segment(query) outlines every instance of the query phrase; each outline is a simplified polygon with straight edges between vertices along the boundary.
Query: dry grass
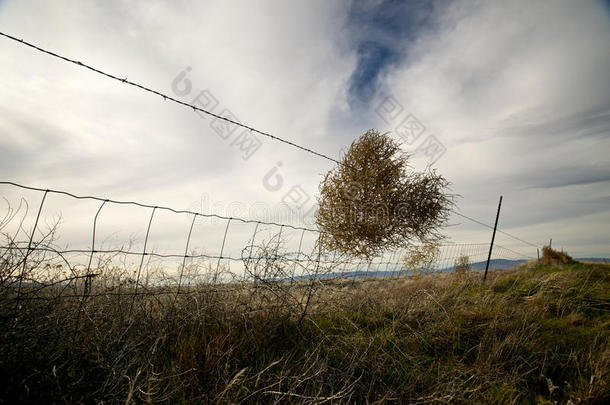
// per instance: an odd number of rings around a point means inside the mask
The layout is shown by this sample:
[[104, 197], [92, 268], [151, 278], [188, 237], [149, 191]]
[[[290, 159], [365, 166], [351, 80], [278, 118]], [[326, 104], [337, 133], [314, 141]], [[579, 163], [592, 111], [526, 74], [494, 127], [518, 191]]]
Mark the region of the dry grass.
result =
[[572, 257], [562, 251], [561, 252], [553, 249], [549, 246], [543, 246], [542, 251], [542, 256], [539, 261], [543, 264], [552, 265], [563, 265], [567, 264], [574, 263], [574, 261]]
[[[188, 294], [137, 297], [130, 317], [130, 296], [95, 294], [81, 307], [78, 299], [23, 301], [16, 323], [12, 317], [14, 308], [10, 290], [2, 291], [0, 306], [3, 325], [0, 343], [0, 398], [7, 403], [153, 403], [378, 403], [605, 403], [610, 397], [610, 265], [577, 263], [559, 267], [531, 264], [520, 269], [490, 272], [486, 285], [481, 282], [481, 273], [449, 274], [379, 280], [326, 280], [313, 290], [305, 280], [286, 289], [282, 284], [189, 287]], [[300, 323], [302, 299], [312, 290], [307, 316]]]

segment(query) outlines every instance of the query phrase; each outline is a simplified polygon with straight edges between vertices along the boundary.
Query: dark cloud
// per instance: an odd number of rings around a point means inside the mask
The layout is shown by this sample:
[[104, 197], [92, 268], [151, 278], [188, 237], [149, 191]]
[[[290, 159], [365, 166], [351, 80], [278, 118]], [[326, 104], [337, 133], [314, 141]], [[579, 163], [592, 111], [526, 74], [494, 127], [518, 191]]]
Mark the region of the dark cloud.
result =
[[379, 86], [379, 78], [387, 68], [406, 60], [410, 46], [424, 30], [431, 29], [441, 4], [447, 3], [447, 1], [364, 0], [352, 2], [348, 15], [347, 28], [352, 46], [356, 51], [358, 60], [357, 65], [350, 79], [349, 88], [350, 103], [355, 107], [369, 106], [374, 98]]
[[527, 184], [532, 188], [549, 188], [564, 187], [576, 185], [585, 185], [599, 183], [610, 182], [610, 166], [600, 167], [592, 164], [587, 166], [581, 165], [566, 167], [547, 168], [547, 167], [540, 168], [534, 172], [530, 173], [524, 178], [514, 181], [522, 184]]
[[585, 138], [610, 138], [610, 103], [606, 106], [601, 106], [601, 109], [580, 113], [565, 117], [559, 117], [553, 120], [544, 122], [524, 123], [514, 123], [518, 120], [511, 120], [507, 122], [507, 126], [498, 135], [518, 136], [522, 137], [531, 138], [541, 134], [548, 135], [541, 138], [542, 142], [551, 143], [556, 143]]

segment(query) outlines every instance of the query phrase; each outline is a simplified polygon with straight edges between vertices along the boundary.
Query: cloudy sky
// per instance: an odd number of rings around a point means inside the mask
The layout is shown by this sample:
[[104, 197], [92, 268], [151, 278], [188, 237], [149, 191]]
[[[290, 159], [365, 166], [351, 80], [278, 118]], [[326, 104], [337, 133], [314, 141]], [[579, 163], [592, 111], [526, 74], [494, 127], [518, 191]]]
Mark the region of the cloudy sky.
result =
[[[539, 246], [549, 240], [578, 257], [610, 255], [610, 3], [599, 0], [445, 1], [136, 1], [46, 1], [0, 0], [0, 31], [138, 83], [338, 159], [342, 150], [369, 128], [390, 131], [412, 153], [415, 170], [430, 164], [452, 181], [461, 213], [492, 224], [499, 196], [504, 196], [500, 228]], [[284, 221], [299, 223], [300, 219], [277, 214], [285, 202], [312, 209], [320, 179], [333, 166], [331, 162], [264, 137], [255, 138], [174, 103], [43, 54], [5, 38], [0, 38], [0, 114], [1, 180], [98, 196], [256, 219], [281, 216]], [[490, 230], [456, 216], [446, 232], [454, 241], [463, 243], [488, 242]], [[69, 208], [65, 200], [50, 201], [49, 214], [61, 209], [68, 231], [78, 233], [77, 219], [94, 216], [97, 205]], [[530, 255], [533, 248], [500, 234], [499, 243]], [[22, 191], [1, 185], [0, 189], [13, 205]], [[114, 233], [126, 220], [117, 213], [114, 219]], [[140, 211], [139, 217], [145, 225], [148, 213]]]

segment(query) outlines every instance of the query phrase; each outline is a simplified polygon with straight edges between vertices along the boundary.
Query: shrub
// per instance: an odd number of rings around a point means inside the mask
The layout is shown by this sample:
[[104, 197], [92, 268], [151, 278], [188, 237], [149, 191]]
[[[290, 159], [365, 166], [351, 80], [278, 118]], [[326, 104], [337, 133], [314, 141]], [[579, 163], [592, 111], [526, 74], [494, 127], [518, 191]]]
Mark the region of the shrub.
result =
[[554, 265], [569, 264], [574, 263], [573, 258], [566, 253], [557, 251], [553, 249], [549, 246], [543, 246], [542, 251], [542, 257], [540, 261], [543, 264]]
[[409, 155], [402, 152], [398, 142], [372, 128], [352, 144], [339, 165], [327, 173], [320, 185], [319, 210], [315, 220], [323, 235], [321, 242], [325, 248], [347, 254], [370, 257], [377, 256], [382, 250], [404, 247], [410, 242], [440, 239], [439, 229], [447, 221], [454, 199], [446, 193], [449, 183], [444, 177], [431, 170], [420, 172], [407, 172]]
[[440, 253], [440, 249], [436, 243], [428, 242], [421, 245], [413, 247], [403, 259], [406, 268], [413, 271], [424, 270], [430, 270]]
[[455, 262], [455, 272], [458, 273], [465, 273], [470, 270], [469, 261], [469, 256], [464, 254], [463, 254], [459, 256]]

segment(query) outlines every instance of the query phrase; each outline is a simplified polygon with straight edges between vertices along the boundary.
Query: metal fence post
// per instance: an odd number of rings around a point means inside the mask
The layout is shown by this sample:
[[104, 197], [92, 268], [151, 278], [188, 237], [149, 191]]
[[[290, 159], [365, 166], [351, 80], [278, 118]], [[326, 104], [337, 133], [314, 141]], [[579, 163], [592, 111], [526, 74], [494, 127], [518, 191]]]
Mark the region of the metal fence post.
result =
[[490, 262], [491, 258], [494, 241], [497, 228], [500, 211], [502, 202], [502, 196], [500, 196], [497, 212], [493, 231], [488, 257], [485, 270], [484, 277], [483, 281], [485, 281], [487, 276]]

